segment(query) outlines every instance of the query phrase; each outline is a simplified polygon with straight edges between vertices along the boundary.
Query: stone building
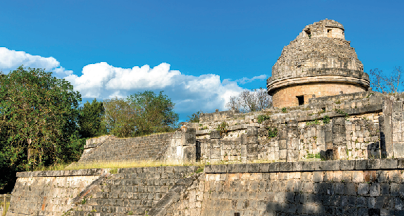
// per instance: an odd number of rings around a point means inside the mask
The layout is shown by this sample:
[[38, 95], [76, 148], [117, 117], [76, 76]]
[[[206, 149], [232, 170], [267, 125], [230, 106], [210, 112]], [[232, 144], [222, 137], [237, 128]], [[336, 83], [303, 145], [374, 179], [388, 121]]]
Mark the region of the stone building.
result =
[[276, 107], [287, 107], [296, 106], [308, 103], [308, 99], [314, 97], [321, 97], [334, 95], [367, 91], [369, 88], [369, 76], [364, 72], [362, 63], [358, 58], [354, 48], [350, 46], [350, 42], [345, 39], [344, 29], [343, 25], [333, 20], [326, 19], [306, 26], [302, 31], [288, 46], [284, 47], [281, 55], [275, 64], [272, 69], [272, 76], [267, 81], [267, 86], [268, 92], [273, 98], [273, 105]]

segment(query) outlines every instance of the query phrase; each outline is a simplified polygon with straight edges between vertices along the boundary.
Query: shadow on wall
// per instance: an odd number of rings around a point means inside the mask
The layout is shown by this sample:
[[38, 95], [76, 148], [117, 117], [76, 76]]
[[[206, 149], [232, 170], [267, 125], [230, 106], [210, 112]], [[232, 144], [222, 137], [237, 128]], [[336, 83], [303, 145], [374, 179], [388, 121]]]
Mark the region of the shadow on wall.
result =
[[[350, 171], [323, 171], [301, 172], [254, 173], [206, 174], [204, 194], [204, 209], [201, 215], [238, 215], [242, 216], [259, 215], [371, 215], [404, 215], [404, 191], [403, 170], [354, 170]], [[366, 167], [367, 160], [357, 162]], [[379, 160], [369, 160], [371, 165]]]

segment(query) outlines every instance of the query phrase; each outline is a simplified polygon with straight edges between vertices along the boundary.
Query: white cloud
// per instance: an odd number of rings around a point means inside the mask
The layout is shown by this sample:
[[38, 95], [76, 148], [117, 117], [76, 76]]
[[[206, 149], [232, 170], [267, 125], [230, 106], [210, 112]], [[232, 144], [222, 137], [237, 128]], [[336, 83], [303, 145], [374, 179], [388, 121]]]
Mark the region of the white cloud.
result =
[[146, 90], [158, 91], [163, 90], [176, 104], [176, 112], [194, 112], [199, 110], [208, 111], [212, 111], [218, 108], [222, 110], [225, 109], [225, 104], [231, 96], [237, 95], [243, 90], [236, 82], [227, 80], [220, 81], [220, 76], [212, 74], [207, 74], [199, 76], [193, 76], [181, 74], [179, 70], [170, 70], [170, 65], [166, 63], [162, 63], [152, 68], [147, 65], [141, 67], [125, 68], [114, 67], [102, 61], [101, 63], [91, 64], [84, 67], [80, 76], [74, 75], [70, 75], [64, 78], [69, 81], [74, 85], [75, 89], [81, 92], [83, 98], [97, 98], [102, 99], [116, 97], [124, 97], [133, 93]]
[[104, 99], [117, 97], [122, 98], [134, 93], [149, 90], [157, 92], [162, 91], [176, 103], [175, 109], [177, 113], [191, 113], [201, 110], [205, 112], [212, 112], [216, 109], [225, 110], [225, 105], [231, 96], [236, 96], [244, 89], [237, 84], [242, 84], [256, 80], [266, 79], [266, 75], [256, 76], [250, 79], [245, 77], [239, 80], [233, 81], [229, 79], [221, 80], [219, 75], [211, 74], [206, 74], [199, 76], [185, 75], [177, 70], [171, 70], [169, 64], [163, 63], [152, 68], [147, 65], [141, 67], [125, 68], [115, 67], [103, 62], [86, 65], [83, 69], [80, 75], [74, 75], [72, 70], [67, 70], [61, 66], [59, 61], [52, 57], [45, 57], [29, 54], [23, 51], [17, 51], [8, 49], [4, 47], [0, 47], [0, 71], [7, 72], [16, 68], [21, 65], [34, 68], [44, 68], [48, 71], [53, 71], [55, 76], [59, 78], [64, 78], [72, 83], [75, 89], [81, 92], [83, 98], [91, 98]]
[[258, 75], [260, 76], [255, 76], [252, 78], [242, 77], [244, 78], [236, 80], [236, 82], [243, 84], [245, 84], [251, 82], [255, 80], [265, 80], [267, 77], [267, 75]]
[[17, 51], [8, 49], [4, 47], [0, 47], [0, 71], [7, 72], [13, 70], [22, 65], [25, 67], [38, 68], [44, 68], [48, 71], [53, 71], [57, 77], [63, 77], [72, 74], [72, 70], [66, 70], [65, 68], [61, 67], [59, 62], [55, 58], [51, 57], [43, 57], [36, 55], [32, 55], [27, 53], [23, 51]]

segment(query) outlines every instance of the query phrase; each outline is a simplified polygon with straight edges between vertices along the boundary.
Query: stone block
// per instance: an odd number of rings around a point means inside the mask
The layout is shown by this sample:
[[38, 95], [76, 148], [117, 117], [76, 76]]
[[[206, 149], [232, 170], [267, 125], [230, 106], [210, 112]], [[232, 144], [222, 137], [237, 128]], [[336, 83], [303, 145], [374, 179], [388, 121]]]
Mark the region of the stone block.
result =
[[302, 165], [301, 171], [311, 171], [315, 170], [314, 167], [314, 163], [312, 162], [302, 161], [304, 162], [298, 162], [296, 163], [300, 163], [302, 164], [301, 167]]
[[374, 183], [370, 186], [369, 191], [370, 196], [379, 196], [380, 194], [380, 184], [378, 183]]
[[293, 171], [293, 163], [289, 162], [280, 162], [279, 165], [279, 171], [284, 172], [289, 171]]
[[322, 161], [320, 167], [321, 165], [320, 170], [330, 170], [335, 171], [340, 170], [340, 161], [336, 160], [332, 160], [334, 161]]
[[213, 139], [220, 139], [221, 137], [220, 131], [216, 130], [212, 130], [210, 134], [210, 138]]
[[205, 165], [204, 171], [206, 172], [204, 173], [213, 173], [213, 171], [212, 166], [214, 165]]
[[246, 173], [248, 171], [247, 166], [247, 164], [229, 164], [228, 167], [228, 173]]
[[227, 165], [221, 164], [223, 165], [211, 165], [211, 169], [213, 170], [213, 173], [227, 173], [228, 165]]
[[394, 148], [394, 157], [397, 158], [404, 158], [404, 143], [394, 143], [393, 150]]
[[278, 162], [274, 162], [269, 164], [269, 170], [267, 171], [272, 172], [279, 172], [280, 170], [280, 164], [282, 164]]
[[397, 169], [398, 165], [398, 161], [395, 159], [382, 159], [381, 162], [380, 168], [383, 169]]
[[367, 169], [372, 169], [370, 170], [374, 169], [372, 170], [377, 169], [375, 170], [379, 169], [380, 169], [381, 164], [380, 159], [370, 159], [372, 160], [367, 160]]
[[341, 160], [340, 163], [340, 169], [343, 170], [354, 170], [355, 168], [355, 160]]
[[279, 148], [280, 150], [287, 149], [287, 141], [285, 140], [279, 140]]
[[398, 167], [396, 168], [400, 169], [404, 169], [404, 159], [397, 159], [398, 165]]
[[297, 162], [293, 162], [293, 169], [292, 167], [293, 171], [301, 171], [303, 170], [303, 166], [304, 162], [303, 161], [299, 161]]
[[258, 136], [258, 128], [253, 126], [247, 126], [247, 137]]
[[250, 173], [259, 173], [260, 164], [254, 163], [256, 164], [247, 164], [247, 172]]
[[366, 170], [367, 166], [367, 160], [356, 160], [355, 163], [355, 170]]
[[270, 172], [269, 171], [270, 163], [262, 163], [260, 164], [259, 165], [259, 172], [264, 173]]
[[369, 192], [369, 184], [367, 183], [359, 183], [358, 188], [358, 195], [367, 195]]

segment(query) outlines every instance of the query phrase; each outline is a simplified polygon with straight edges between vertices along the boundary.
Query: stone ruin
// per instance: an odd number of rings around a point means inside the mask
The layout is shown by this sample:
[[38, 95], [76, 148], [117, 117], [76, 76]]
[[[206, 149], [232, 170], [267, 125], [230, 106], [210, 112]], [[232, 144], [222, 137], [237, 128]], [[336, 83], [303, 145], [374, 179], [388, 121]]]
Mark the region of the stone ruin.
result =
[[285, 107], [296, 106], [308, 103], [310, 98], [315, 97], [320, 97], [369, 91], [369, 76], [364, 72], [363, 65], [358, 58], [354, 48], [350, 47], [350, 42], [345, 40], [344, 27], [339, 23], [335, 21], [326, 19], [307, 26], [303, 30], [288, 46], [284, 47], [281, 55], [275, 64], [272, 69], [272, 76], [267, 81], [267, 86], [268, 92], [273, 98], [273, 105], [276, 107]]
[[24, 172], [17, 173], [17, 182], [12, 194], [10, 208], [6, 216], [36, 215], [113, 216], [129, 215], [170, 216], [174, 215], [189, 216], [229, 215], [233, 216], [258, 215], [404, 215], [404, 94], [385, 95], [370, 90], [368, 77], [354, 50], [345, 39], [343, 26], [334, 20], [322, 20], [304, 28], [297, 38], [284, 48], [280, 57], [273, 67], [272, 74], [267, 83], [268, 93], [273, 96], [274, 107], [257, 112], [247, 113], [227, 111], [200, 114], [200, 123], [188, 123], [175, 132], [123, 139], [107, 136], [87, 140], [84, 152], [78, 163], [95, 163], [109, 161], [137, 161], [146, 160], [185, 163], [192, 162], [217, 163], [221, 165], [206, 165], [204, 170], [196, 166], [170, 166], [112, 169], [100, 169]]
[[[245, 162], [261, 160], [266, 161], [297, 161], [320, 157], [325, 160], [334, 159], [367, 159], [391, 157], [399, 158], [404, 156], [403, 144], [404, 136], [401, 129], [404, 95], [384, 95], [369, 89], [369, 76], [363, 71], [363, 67], [349, 41], [345, 40], [344, 27], [338, 22], [326, 19], [307, 26], [302, 31], [284, 50], [272, 69], [272, 76], [267, 80], [268, 93], [273, 96], [273, 108], [254, 113], [241, 113], [229, 111], [201, 114], [199, 123], [188, 123], [177, 132], [137, 138], [119, 139], [111, 137], [106, 141], [91, 144], [95, 140], [89, 140], [80, 162], [134, 160], [156, 160], [182, 162], [202, 161], [207, 162], [233, 161]], [[226, 127], [218, 128], [222, 123]]]

